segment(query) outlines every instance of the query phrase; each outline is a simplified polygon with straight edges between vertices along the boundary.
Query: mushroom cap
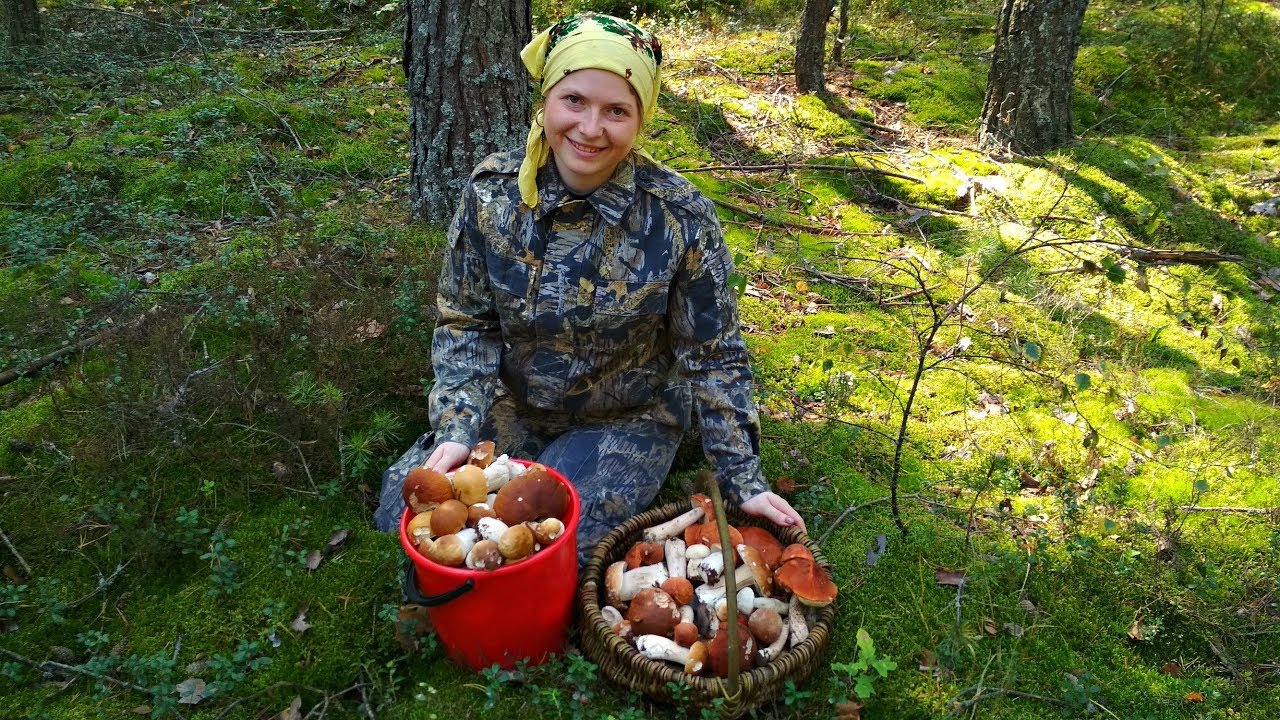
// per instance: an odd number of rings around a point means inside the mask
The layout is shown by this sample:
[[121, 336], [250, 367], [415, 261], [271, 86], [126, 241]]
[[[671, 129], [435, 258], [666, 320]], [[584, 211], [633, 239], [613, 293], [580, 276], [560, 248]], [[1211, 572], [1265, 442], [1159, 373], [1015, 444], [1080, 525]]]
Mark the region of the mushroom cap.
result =
[[685, 667], [685, 672], [689, 674], [697, 675], [702, 673], [707, 666], [708, 654], [707, 644], [698, 639], [689, 646], [689, 660]]
[[534, 540], [532, 531], [525, 524], [518, 524], [510, 527], [503, 533], [498, 542], [499, 549], [503, 557], [509, 561], [516, 561], [524, 559], [533, 553]]
[[688, 579], [680, 577], [671, 577], [662, 583], [661, 588], [670, 595], [676, 601], [678, 605], [688, 605], [692, 600], [694, 595], [694, 591], [691, 583]]
[[697, 627], [694, 623], [681, 622], [676, 625], [673, 630], [673, 638], [677, 644], [687, 648], [697, 641], [699, 636]]
[[678, 605], [669, 594], [658, 588], [646, 588], [638, 593], [631, 601], [625, 618], [630, 621], [633, 632], [637, 635], [649, 634], [670, 637], [676, 625], [680, 623]]
[[487, 504], [481, 503], [477, 503], [472, 505], [468, 508], [467, 527], [476, 527], [482, 518], [496, 518], [496, 514]]
[[696, 493], [690, 496], [690, 499], [693, 504], [701, 508], [704, 512], [704, 522], [709, 522], [714, 524], [716, 515], [715, 517], [714, 503], [706, 494]]
[[402, 489], [402, 494], [406, 504], [416, 512], [420, 512], [432, 509], [441, 503], [453, 498], [453, 492], [451, 483], [443, 474], [426, 467], [417, 467], [410, 471], [406, 476]]
[[[692, 535], [686, 529], [685, 537], [686, 545], [699, 544], [710, 545], [717, 545], [721, 542], [717, 522], [711, 521], [690, 527], [694, 530]], [[736, 527], [729, 526], [728, 530], [731, 544], [735, 546], [743, 542], [741, 534]]]
[[814, 561], [815, 559], [808, 547], [801, 543], [793, 543], [784, 548], [778, 562], [779, 566], [791, 559], [799, 557]]
[[455, 498], [468, 506], [484, 502], [487, 492], [487, 482], [483, 469], [474, 465], [463, 465], [454, 472], [452, 479]]
[[509, 525], [550, 517], [563, 518], [567, 513], [570, 501], [568, 492], [563, 485], [549, 474], [544, 466], [535, 463], [524, 473], [513, 478], [498, 491], [493, 508], [498, 517]]
[[[713, 674], [723, 678], [728, 676], [729, 666], [729, 655], [728, 622], [722, 622], [714, 637], [708, 645], [709, 666]], [[739, 672], [746, 672], [752, 670], [756, 647], [756, 642], [745, 620], [740, 615], [737, 620], [739, 631], [740, 653]]]
[[773, 583], [772, 573], [758, 550], [744, 543], [736, 546], [736, 550], [746, 566], [751, 570], [755, 583], [761, 594], [767, 597], [772, 595]]
[[504, 559], [500, 551], [498, 544], [490, 540], [478, 540], [468, 554], [467, 561], [468, 565], [477, 569], [492, 570], [502, 565]]
[[495, 444], [493, 441], [485, 440], [477, 443], [472, 449], [468, 460], [469, 464], [482, 469], [488, 467], [494, 459], [495, 453]]
[[781, 615], [772, 609], [766, 608], [756, 608], [748, 618], [748, 626], [752, 634], [760, 645], [771, 645], [781, 633], [784, 625]]
[[446, 536], [457, 532], [465, 527], [468, 516], [468, 507], [454, 498], [443, 502], [432, 511], [430, 519], [431, 530], [434, 536]]
[[783, 563], [775, 572], [775, 581], [788, 590], [803, 604], [814, 607], [820, 607], [830, 604], [837, 596], [838, 588], [822, 567], [812, 560], [801, 557], [795, 557]]
[[628, 569], [634, 569], [643, 565], [653, 564], [664, 561], [665, 553], [663, 544], [654, 542], [636, 542], [628, 551], [625, 556]]
[[410, 538], [416, 541], [420, 535], [430, 535], [430, 521], [433, 511], [424, 511], [416, 514], [411, 518], [406, 527], [406, 535]]
[[430, 545], [427, 554], [428, 558], [440, 564], [452, 567], [458, 567], [464, 564], [465, 558], [464, 546], [461, 540], [453, 533], [439, 538]]
[[565, 528], [563, 523], [559, 518], [551, 517], [536, 523], [530, 521], [529, 525], [534, 535], [535, 541], [541, 546], [545, 548], [552, 542], [563, 534]]
[[739, 529], [743, 544], [755, 548], [760, 554], [763, 560], [770, 570], [775, 569], [780, 564], [783, 547], [780, 541], [770, 532], [762, 528], [754, 526], [746, 526]]
[[608, 604], [620, 609], [624, 607], [624, 603], [621, 599], [621, 592], [626, 565], [625, 561], [620, 560], [611, 564], [606, 570], [605, 577], [606, 599]]

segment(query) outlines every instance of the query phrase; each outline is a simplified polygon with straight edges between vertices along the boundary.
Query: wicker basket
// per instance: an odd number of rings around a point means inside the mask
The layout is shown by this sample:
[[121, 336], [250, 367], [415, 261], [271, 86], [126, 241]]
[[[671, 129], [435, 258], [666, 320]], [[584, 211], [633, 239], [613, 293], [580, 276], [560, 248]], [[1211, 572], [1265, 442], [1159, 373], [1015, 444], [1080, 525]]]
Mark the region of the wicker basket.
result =
[[[687, 675], [673, 665], [647, 658], [615, 633], [602, 615], [600, 605], [605, 571], [610, 564], [623, 558], [630, 547], [639, 540], [644, 529], [671, 519], [693, 508], [692, 502], [671, 504], [650, 510], [633, 517], [608, 534], [595, 549], [583, 573], [579, 596], [583, 653], [598, 665], [603, 675], [620, 684], [662, 701], [675, 702], [669, 683], [684, 683], [688, 688], [681, 692], [680, 702], [689, 702], [709, 708], [715, 698], [723, 698], [721, 717], [735, 718], [770, 701], [779, 694], [788, 679], [798, 684], [807, 679], [822, 662], [835, 614], [834, 604], [820, 608], [808, 639], [764, 666], [738, 675], [736, 692], [731, 691], [735, 684], [726, 679]], [[756, 525], [776, 534], [783, 544], [802, 543], [812, 551], [818, 563], [830, 573], [831, 569], [815, 543], [802, 531], [795, 527], [780, 528], [746, 515], [735, 507], [727, 507], [727, 516], [734, 526]]]

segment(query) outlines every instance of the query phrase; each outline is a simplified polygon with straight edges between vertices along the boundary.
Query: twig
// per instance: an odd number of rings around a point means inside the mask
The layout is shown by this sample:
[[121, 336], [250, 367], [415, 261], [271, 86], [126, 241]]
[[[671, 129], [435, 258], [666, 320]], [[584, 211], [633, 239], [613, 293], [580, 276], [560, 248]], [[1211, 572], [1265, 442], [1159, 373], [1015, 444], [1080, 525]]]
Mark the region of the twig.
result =
[[[244, 702], [261, 696], [282, 688], [289, 687], [297, 688], [318, 694], [327, 697], [327, 693], [322, 690], [306, 685], [290, 681], [279, 681], [259, 690], [245, 696], [238, 698], [225, 707], [216, 717], [219, 720], [229, 714], [235, 707]], [[339, 692], [339, 696], [345, 694], [355, 687]]]
[[853, 165], [827, 164], [810, 164], [806, 163], [794, 164], [781, 163], [777, 164], [751, 165], [714, 165], [680, 169], [680, 173], [691, 173], [717, 171], [764, 172], [798, 170], [811, 170], [864, 173], [872, 173], [905, 180], [919, 184], [923, 184], [924, 180], [920, 178], [893, 171], [876, 168]]
[[28, 579], [32, 577], [33, 573], [30, 567], [9, 539], [2, 529], [0, 529], [0, 539], [18, 561], [25, 572]]
[[1266, 508], [1235, 507], [1227, 506], [1220, 507], [1202, 506], [1183, 506], [1179, 509], [1183, 512], [1208, 512], [1235, 513], [1257, 515], [1275, 515], [1280, 516], [1280, 507]]
[[217, 423], [223, 426], [234, 426], [254, 432], [264, 433], [275, 437], [289, 444], [298, 454], [308, 480], [313, 490], [318, 492], [318, 488], [315, 483], [310, 472], [303, 452], [298, 444], [280, 434], [273, 431], [229, 421]]
[[[1036, 700], [1062, 706], [1067, 705], [1062, 699], [1029, 693], [1006, 688], [997, 688], [984, 693], [980, 693], [965, 701], [953, 700], [951, 704], [953, 708], [952, 715], [957, 711], [968, 709], [986, 700], [1002, 696], [1008, 696]], [[968, 688], [958, 693], [957, 697], [964, 694], [973, 688]]]
[[11, 383], [22, 377], [42, 369], [67, 356], [96, 345], [111, 334], [140, 326], [148, 319], [159, 310], [159, 306], [154, 306], [151, 310], [121, 326], [110, 328], [90, 337], [65, 346], [23, 365], [0, 372], [0, 386]]
[[889, 496], [884, 496], [861, 504], [850, 506], [840, 513], [824, 532], [817, 540], [818, 545], [824, 544], [826, 539], [844, 520], [849, 515], [857, 511], [876, 504], [889, 500]]
[[128, 566], [132, 561], [133, 557], [129, 560], [122, 564], [117, 565], [116, 569], [107, 577], [99, 579], [96, 588], [80, 598], [66, 605], [66, 609], [74, 609], [96, 595], [103, 590], [111, 585]]
[[782, 227], [788, 227], [818, 234], [828, 234], [839, 233], [839, 230], [817, 226], [806, 225], [791, 221], [772, 218], [760, 212], [754, 211], [742, 206], [717, 198], [712, 198], [715, 204], [737, 213], [747, 216], [764, 223]]
[[64, 664], [50, 660], [42, 661], [37, 661], [4, 648], [0, 648], [0, 653], [33, 668], [44, 672], [68, 674], [91, 677], [116, 686], [133, 690], [150, 696], [152, 693], [151, 689], [120, 680], [112, 676], [94, 672], [78, 667]]

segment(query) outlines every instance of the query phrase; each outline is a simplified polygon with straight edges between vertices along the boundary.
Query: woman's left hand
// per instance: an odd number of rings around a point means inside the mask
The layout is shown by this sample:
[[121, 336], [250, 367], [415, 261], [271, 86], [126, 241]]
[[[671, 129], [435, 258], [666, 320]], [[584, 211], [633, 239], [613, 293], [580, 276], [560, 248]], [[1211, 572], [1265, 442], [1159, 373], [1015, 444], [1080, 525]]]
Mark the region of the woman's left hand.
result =
[[745, 501], [741, 505], [741, 509], [747, 514], [766, 518], [781, 526], [797, 526], [803, 531], [807, 532], [803, 519], [795, 509], [783, 498], [772, 492], [764, 492]]

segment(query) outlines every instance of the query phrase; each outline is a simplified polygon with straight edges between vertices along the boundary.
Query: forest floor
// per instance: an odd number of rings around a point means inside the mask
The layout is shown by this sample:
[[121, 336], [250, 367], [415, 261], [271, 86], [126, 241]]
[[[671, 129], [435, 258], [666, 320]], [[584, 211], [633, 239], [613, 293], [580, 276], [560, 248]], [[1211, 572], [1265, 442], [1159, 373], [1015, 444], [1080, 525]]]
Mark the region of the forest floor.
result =
[[[1280, 220], [1249, 209], [1280, 193], [1280, 12], [1272, 2], [1092, 3], [1076, 72], [1076, 144], [1040, 158], [988, 158], [974, 149], [997, 3], [875, 2], [858, 13], [825, 97], [797, 96], [790, 73], [798, 2], [654, 19], [668, 49], [661, 108], [643, 144], [721, 203], [762, 410], [764, 472], [806, 517], [842, 591], [826, 660], [807, 682], [789, 685], [756, 715], [771, 718], [1280, 718]], [[397, 539], [370, 527], [381, 470], [427, 428], [424, 405], [441, 228], [412, 223], [407, 214], [408, 128], [396, 14], [346, 5], [236, 3], [49, 5], [47, 47], [0, 57], [0, 373], [70, 346], [63, 358], [0, 387], [0, 718], [168, 717], [210, 718], [711, 717], [716, 708], [659, 704], [608, 681], [576, 648], [542, 667], [471, 674], [448, 661], [434, 636], [396, 637], [404, 554]], [[703, 460], [688, 446], [659, 500], [685, 497]]]

